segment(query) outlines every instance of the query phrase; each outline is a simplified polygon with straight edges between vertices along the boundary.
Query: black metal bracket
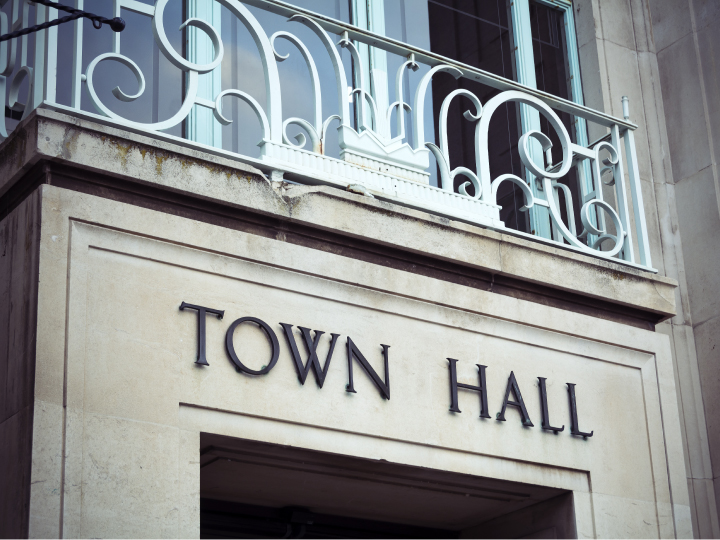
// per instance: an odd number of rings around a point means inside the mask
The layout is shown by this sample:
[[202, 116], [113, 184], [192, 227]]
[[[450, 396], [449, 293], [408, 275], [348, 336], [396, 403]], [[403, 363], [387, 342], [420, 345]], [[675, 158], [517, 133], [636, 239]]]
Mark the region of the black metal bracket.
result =
[[125, 22], [122, 18], [118, 17], [110, 19], [81, 10], [76, 9], [50, 0], [34, 0], [34, 3], [43, 5], [70, 13], [70, 15], [30, 27], [6, 34], [0, 36], [0, 42], [6, 41], [11, 39], [32, 33], [68, 22], [82, 18], [87, 18], [91, 20], [94, 28], [100, 29], [103, 24], [108, 24], [114, 32], [120, 32], [124, 30], [125, 26]]

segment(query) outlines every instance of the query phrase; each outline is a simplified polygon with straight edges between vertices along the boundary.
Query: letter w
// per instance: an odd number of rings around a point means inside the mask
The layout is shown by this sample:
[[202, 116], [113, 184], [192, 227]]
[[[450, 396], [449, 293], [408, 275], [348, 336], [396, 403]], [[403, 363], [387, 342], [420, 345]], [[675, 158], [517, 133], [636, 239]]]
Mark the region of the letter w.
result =
[[314, 339], [311, 338], [311, 329], [298, 326], [301, 332], [305, 342], [308, 353], [308, 360], [304, 365], [300, 353], [298, 349], [292, 329], [292, 325], [284, 323], [280, 323], [284, 330], [292, 355], [300, 383], [304, 385], [308, 374], [311, 368], [313, 369], [318, 386], [322, 389], [339, 334], [331, 334], [332, 337], [329, 350], [326, 357], [324, 368], [320, 368], [320, 363], [317, 354], [317, 350], [320, 340], [320, 338], [325, 332], [316, 330]]

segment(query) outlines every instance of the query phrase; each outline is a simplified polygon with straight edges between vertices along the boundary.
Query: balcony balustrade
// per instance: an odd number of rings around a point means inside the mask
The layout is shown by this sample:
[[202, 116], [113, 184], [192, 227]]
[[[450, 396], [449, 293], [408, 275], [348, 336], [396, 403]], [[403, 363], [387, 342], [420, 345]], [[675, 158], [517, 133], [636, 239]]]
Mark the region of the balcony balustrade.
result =
[[[223, 22], [185, 12], [179, 28], [167, 10], [177, 10], [182, 0], [157, 0], [154, 5], [136, 0], [113, 0], [114, 16], [127, 17], [127, 28], [121, 35], [106, 31], [107, 49], [100, 50], [82, 20], [0, 43], [0, 89], [6, 113], [0, 125], [0, 140], [9, 137], [10, 126], [40, 106], [219, 154], [253, 165], [272, 177], [299, 183], [331, 185], [442, 216], [652, 271], [640, 180], [627, 99], [623, 98], [624, 119], [619, 119], [405, 43], [358, 28], [350, 24], [276, 0], [215, 0]], [[518, 127], [519, 138], [511, 143], [521, 167], [514, 173], [491, 170], [492, 121], [496, 112], [509, 106], [538, 112], [549, 132]], [[0, 15], [2, 34], [57, 18], [56, 10], [24, 0], [5, 0]], [[456, 134], [448, 128], [448, 116], [457, 110], [457, 100], [463, 104], [462, 116], [474, 132], [474, 158], [453, 164], [451, 156]], [[522, 195], [520, 210], [530, 216], [528, 230], [516, 230], [503, 223], [498, 192], [509, 184]], [[476, 93], [462, 86], [444, 96], [433, 96], [437, 111], [429, 104], [434, 78], [449, 76], [491, 88], [494, 94], [483, 103]], [[131, 109], [146, 98], [148, 83], [154, 86], [155, 102], [175, 103], [159, 88], [175, 85], [177, 108], [166, 118]], [[259, 128], [260, 140], [255, 155], [214, 135], [230, 128], [236, 138]], [[282, 63], [289, 58], [302, 59], [306, 73], [303, 84], [283, 81]], [[589, 123], [604, 127], [606, 135], [590, 145], [577, 144], [579, 129]], [[141, 69], [137, 49], [160, 55], [165, 63], [148, 74]], [[240, 65], [250, 53], [261, 68], [252, 76], [242, 73], [226, 77], [229, 65]], [[227, 26], [252, 39], [253, 49], [224, 41]], [[374, 52], [383, 51], [396, 73], [375, 69], [367, 63]], [[289, 115], [283, 103], [304, 101], [306, 117]], [[122, 82], [106, 93], [102, 88], [111, 71], [122, 72]], [[227, 112], [242, 106], [255, 116], [242, 122]], [[124, 52], [130, 43], [136, 57]], [[75, 7], [83, 9], [83, 0], [76, 0]]]

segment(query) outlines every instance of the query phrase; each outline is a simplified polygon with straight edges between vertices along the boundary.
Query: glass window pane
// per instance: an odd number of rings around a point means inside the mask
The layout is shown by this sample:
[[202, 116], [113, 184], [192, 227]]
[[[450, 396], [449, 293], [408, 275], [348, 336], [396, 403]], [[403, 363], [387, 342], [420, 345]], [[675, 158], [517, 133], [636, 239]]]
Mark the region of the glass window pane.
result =
[[[121, 14], [127, 25], [120, 35], [120, 53], [137, 64], [145, 79], [145, 90], [135, 101], [121, 102], [112, 94], [113, 88], [118, 87], [130, 96], [138, 91], [137, 79], [128, 68], [113, 60], [106, 60], [98, 64], [93, 76], [92, 83], [100, 101], [111, 110], [132, 121], [144, 123], [158, 122], [172, 117], [181, 107], [183, 83], [183, 74], [160, 51], [153, 37], [151, 17], [122, 9]], [[58, 28], [56, 102], [62, 105], [71, 106], [73, 47], [76, 22], [62, 24]], [[105, 24], [98, 31], [89, 19], [81, 19], [83, 27], [82, 73], [86, 73], [89, 63], [101, 54], [111, 52], [115, 33]], [[170, 2], [165, 10], [164, 23], [171, 45], [179, 52], [183, 51], [182, 32], [177, 30], [182, 22], [182, 3]], [[96, 0], [85, 4], [85, 10], [107, 17], [113, 17], [113, 4], [111, 0]], [[81, 109], [96, 114], [85, 82], [81, 90]], [[165, 131], [176, 136], [181, 136], [182, 126], [178, 125]], [[152, 0], [140, 0], [142, 4], [152, 4]]]
[[[427, 0], [430, 23], [431, 51], [509, 79], [514, 79], [512, 43], [510, 30], [508, 5], [506, 0], [489, 0], [478, 2], [471, 0]], [[511, 173], [519, 176], [523, 174], [517, 150], [519, 120], [517, 107], [512, 104], [506, 104], [495, 112], [490, 125], [489, 150], [491, 174], [493, 178], [503, 174]], [[463, 112], [474, 106], [465, 98], [455, 98], [450, 107], [448, 117], [448, 131], [451, 168], [462, 166], [475, 171], [475, 125], [464, 118]], [[499, 93], [498, 90], [464, 78], [456, 79], [448, 74], [438, 74], [433, 81], [433, 102], [435, 115], [437, 119], [444, 99], [450, 92], [460, 88], [473, 92], [483, 104]], [[502, 185], [498, 194], [498, 203], [502, 206], [501, 217], [508, 227], [527, 231], [526, 214], [518, 211], [524, 204], [521, 190], [511, 183], [507, 182]], [[455, 176], [455, 190], [468, 179], [461, 176]]]
[[512, 57], [506, 0], [486, 0], [479, 2], [472, 0], [427, 0], [431, 29], [431, 51], [509, 79], [513, 79]]

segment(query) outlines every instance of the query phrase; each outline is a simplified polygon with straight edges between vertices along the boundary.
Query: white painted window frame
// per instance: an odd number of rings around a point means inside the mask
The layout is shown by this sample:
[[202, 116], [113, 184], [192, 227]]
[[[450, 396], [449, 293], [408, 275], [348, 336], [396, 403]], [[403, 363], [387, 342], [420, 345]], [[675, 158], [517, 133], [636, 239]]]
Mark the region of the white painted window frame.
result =
[[[371, 49], [365, 44], [355, 41], [363, 66], [355, 66], [355, 69], [364, 69], [363, 78], [370, 83], [371, 93], [379, 111], [386, 111], [389, 105], [387, 69], [387, 52], [378, 48]], [[385, 0], [351, 0], [351, 23], [359, 28], [385, 36]], [[356, 118], [359, 130], [364, 124], [372, 129], [372, 117], [369, 109], [364, 107], [364, 119]], [[359, 87], [359, 74], [355, 73], [355, 87]]]
[[[185, 125], [185, 135], [190, 140], [218, 148], [222, 148], [222, 125], [214, 119], [213, 111], [209, 108], [195, 105], [188, 116]], [[212, 42], [205, 32], [189, 25], [186, 30], [186, 44], [189, 61], [200, 64], [210, 63], [214, 57], [214, 52]], [[184, 0], [188, 19], [197, 18], [207, 21], [221, 34], [221, 5], [217, 2], [206, 0]], [[222, 88], [221, 66], [210, 73], [199, 75], [198, 86], [199, 84], [198, 97], [213, 101]]]
[[[515, 49], [516, 72], [517, 82], [532, 88], [537, 88], [530, 18], [529, 0], [511, 0], [511, 7], [513, 38]], [[567, 66], [570, 79], [570, 100], [583, 105], [583, 95], [574, 18], [571, 0], [536, 0], [540, 3], [561, 11], [565, 25]], [[546, 238], [552, 238], [549, 214], [546, 207], [536, 206], [529, 210], [531, 233]], [[520, 104], [521, 127], [523, 131], [540, 130], [540, 115], [536, 109]], [[577, 144], [584, 146], [588, 145], [587, 125], [584, 119], [576, 119], [575, 131]], [[582, 196], [591, 191], [592, 186], [589, 166], [584, 165], [581, 173], [581, 182]], [[532, 174], [527, 173], [527, 178], [534, 196], [546, 200], [541, 188]], [[539, 143], [533, 140], [532, 157], [536, 163], [543, 163], [543, 153]]]

